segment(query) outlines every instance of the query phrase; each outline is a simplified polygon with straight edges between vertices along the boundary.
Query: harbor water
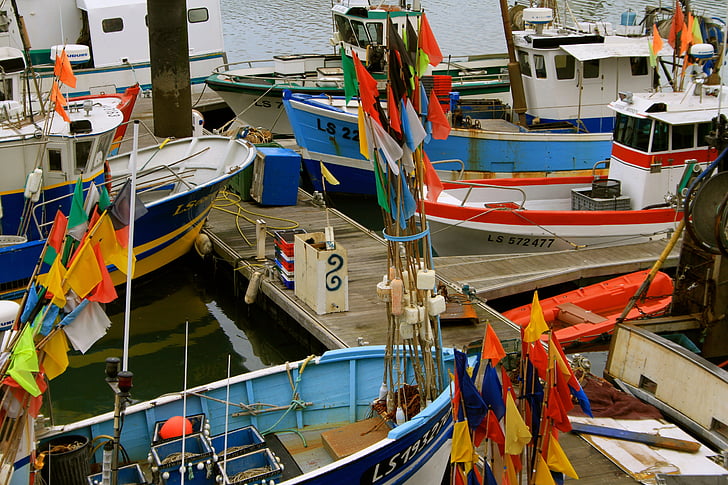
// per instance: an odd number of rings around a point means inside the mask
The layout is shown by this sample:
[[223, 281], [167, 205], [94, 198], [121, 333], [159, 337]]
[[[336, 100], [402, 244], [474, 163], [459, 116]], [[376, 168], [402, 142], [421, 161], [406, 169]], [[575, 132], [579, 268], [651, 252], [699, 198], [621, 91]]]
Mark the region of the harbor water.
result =
[[[129, 368], [135, 377], [132, 395], [136, 401], [183, 389], [186, 353], [188, 387], [226, 378], [229, 355], [233, 374], [301, 358], [325, 350], [318, 345], [295, 338], [264, 314], [248, 307], [230, 282], [215, 277], [208, 261], [203, 263], [195, 253], [133, 283]], [[275, 55], [314, 52], [330, 52], [331, 21], [329, 0], [274, 0], [270, 2], [241, 2], [222, 0], [225, 45], [230, 62], [269, 58]], [[71, 350], [69, 370], [52, 381], [50, 385], [54, 422], [64, 423], [112, 410], [113, 394], [104, 381], [104, 362], [107, 357], [121, 357], [124, 321], [124, 294], [106, 309], [112, 321], [111, 330], [84, 355]], [[444, 55], [467, 55], [505, 52], [505, 46], [498, 3], [479, 0], [428, 0], [422, 2]], [[606, 20], [618, 24], [621, 13], [631, 8], [640, 20], [646, 5], [660, 6], [659, 2], [641, 0], [581, 1], [569, 3], [574, 16], [584, 20]], [[339, 208], [372, 229], [380, 229], [381, 220], [376, 203], [363, 207], [355, 201], [339, 201]], [[693, 10], [726, 19], [726, 12], [718, 11], [717, 2], [692, 0]], [[187, 350], [185, 346], [186, 328], [189, 335]], [[672, 7], [673, 2], [665, 2], [661, 6]]]

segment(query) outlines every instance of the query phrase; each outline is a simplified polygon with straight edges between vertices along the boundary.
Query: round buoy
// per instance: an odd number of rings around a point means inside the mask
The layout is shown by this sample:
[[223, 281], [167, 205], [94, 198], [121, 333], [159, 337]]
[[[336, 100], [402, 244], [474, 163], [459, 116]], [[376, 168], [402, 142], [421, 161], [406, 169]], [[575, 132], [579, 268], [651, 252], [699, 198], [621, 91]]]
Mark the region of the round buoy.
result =
[[199, 233], [194, 242], [194, 246], [195, 250], [199, 256], [203, 258], [208, 255], [212, 253], [213, 249], [212, 243], [210, 238], [207, 234], [203, 233]]
[[162, 426], [159, 433], [162, 439], [166, 439], [173, 438], [192, 433], [192, 424], [189, 420], [184, 418], [181, 416], [175, 416], [168, 419]]

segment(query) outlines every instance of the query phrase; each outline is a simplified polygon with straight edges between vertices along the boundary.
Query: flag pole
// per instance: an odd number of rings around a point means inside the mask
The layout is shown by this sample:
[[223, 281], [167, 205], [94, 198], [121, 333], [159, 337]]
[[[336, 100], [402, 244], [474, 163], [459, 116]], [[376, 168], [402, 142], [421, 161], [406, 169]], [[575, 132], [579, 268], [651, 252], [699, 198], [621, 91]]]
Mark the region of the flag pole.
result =
[[136, 191], [136, 163], [138, 147], [139, 125], [139, 120], [134, 120], [133, 129], [133, 144], [129, 162], [131, 175], [131, 195], [129, 203], [129, 217], [127, 254], [126, 288], [124, 322], [122, 370], [127, 372], [128, 368], [128, 359], [129, 337], [131, 301], [131, 285], [134, 262], [134, 247], [133, 240], [134, 236]]

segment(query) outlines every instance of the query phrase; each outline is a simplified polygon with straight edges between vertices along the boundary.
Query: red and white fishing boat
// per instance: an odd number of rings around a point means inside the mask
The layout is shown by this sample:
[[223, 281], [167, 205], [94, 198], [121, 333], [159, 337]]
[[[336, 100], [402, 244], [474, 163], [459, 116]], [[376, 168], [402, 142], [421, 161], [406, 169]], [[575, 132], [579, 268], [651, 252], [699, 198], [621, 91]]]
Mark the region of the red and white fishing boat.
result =
[[[618, 319], [631, 299], [637, 292], [648, 276], [649, 270], [644, 270], [621, 276], [544, 299], [539, 301], [546, 322], [564, 346], [591, 342], [607, 335], [611, 335]], [[667, 310], [672, 300], [673, 286], [672, 279], [666, 273], [658, 271], [646, 292], [626, 315], [623, 320], [630, 321], [651, 316], [662, 316]], [[528, 304], [503, 312], [503, 316], [524, 328], [530, 323], [532, 304]]]
[[719, 154], [704, 141], [714, 119], [728, 98], [718, 85], [704, 85], [702, 76], [696, 76], [686, 92], [623, 94], [609, 106], [616, 112], [616, 125], [607, 179], [595, 176], [577, 177], [472, 180], [463, 182], [446, 182], [435, 201], [425, 201], [425, 210], [432, 235], [433, 246], [439, 255], [492, 254], [553, 251], [636, 243], [665, 237], [674, 231], [682, 217], [682, 198], [691, 181]]

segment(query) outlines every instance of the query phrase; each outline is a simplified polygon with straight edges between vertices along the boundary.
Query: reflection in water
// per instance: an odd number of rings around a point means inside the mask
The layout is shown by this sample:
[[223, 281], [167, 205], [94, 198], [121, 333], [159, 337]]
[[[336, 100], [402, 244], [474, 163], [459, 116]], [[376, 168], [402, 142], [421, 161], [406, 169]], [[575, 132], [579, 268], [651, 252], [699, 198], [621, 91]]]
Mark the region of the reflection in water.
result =
[[[134, 374], [133, 400], [146, 400], [163, 394], [182, 390], [184, 381], [185, 325], [189, 324], [188, 371], [188, 387], [226, 378], [228, 354], [231, 356], [231, 373], [236, 374], [302, 358], [321, 349], [308, 349], [294, 340], [262, 314], [251, 313], [241, 299], [234, 298], [232, 287], [220, 287], [215, 279], [202, 268], [196, 253], [190, 255], [134, 283], [130, 323], [129, 368]], [[69, 354], [69, 369], [51, 382], [53, 416], [56, 423], [64, 423], [111, 410], [113, 406], [113, 394], [104, 380], [104, 362], [107, 357], [121, 357], [123, 343], [124, 309], [124, 295], [107, 306], [107, 313], [112, 322], [109, 332], [84, 355], [72, 350]]]
[[[235, 62], [258, 59], [270, 59], [273, 55], [334, 52], [329, 42], [332, 32], [332, 24], [330, 12], [331, 0], [275, 0], [271, 3], [239, 2], [232, 0], [221, 0], [225, 48], [230, 62]], [[479, 0], [421, 0], [430, 24], [445, 57], [491, 53], [501, 53], [506, 51], [499, 3]], [[572, 16], [580, 21], [607, 21], [615, 25], [620, 23], [620, 14], [630, 9], [637, 14], [637, 21], [641, 20], [646, 7], [660, 5], [670, 8], [674, 8], [674, 2], [667, 1], [660, 3], [653, 0], [608, 0], [597, 2], [590, 0], [570, 0], [569, 5], [569, 23]], [[710, 0], [691, 0], [691, 8], [696, 12], [726, 18], [725, 6]], [[566, 12], [563, 3], [558, 1], [560, 10]], [[509, 0], [509, 5], [516, 3]]]

